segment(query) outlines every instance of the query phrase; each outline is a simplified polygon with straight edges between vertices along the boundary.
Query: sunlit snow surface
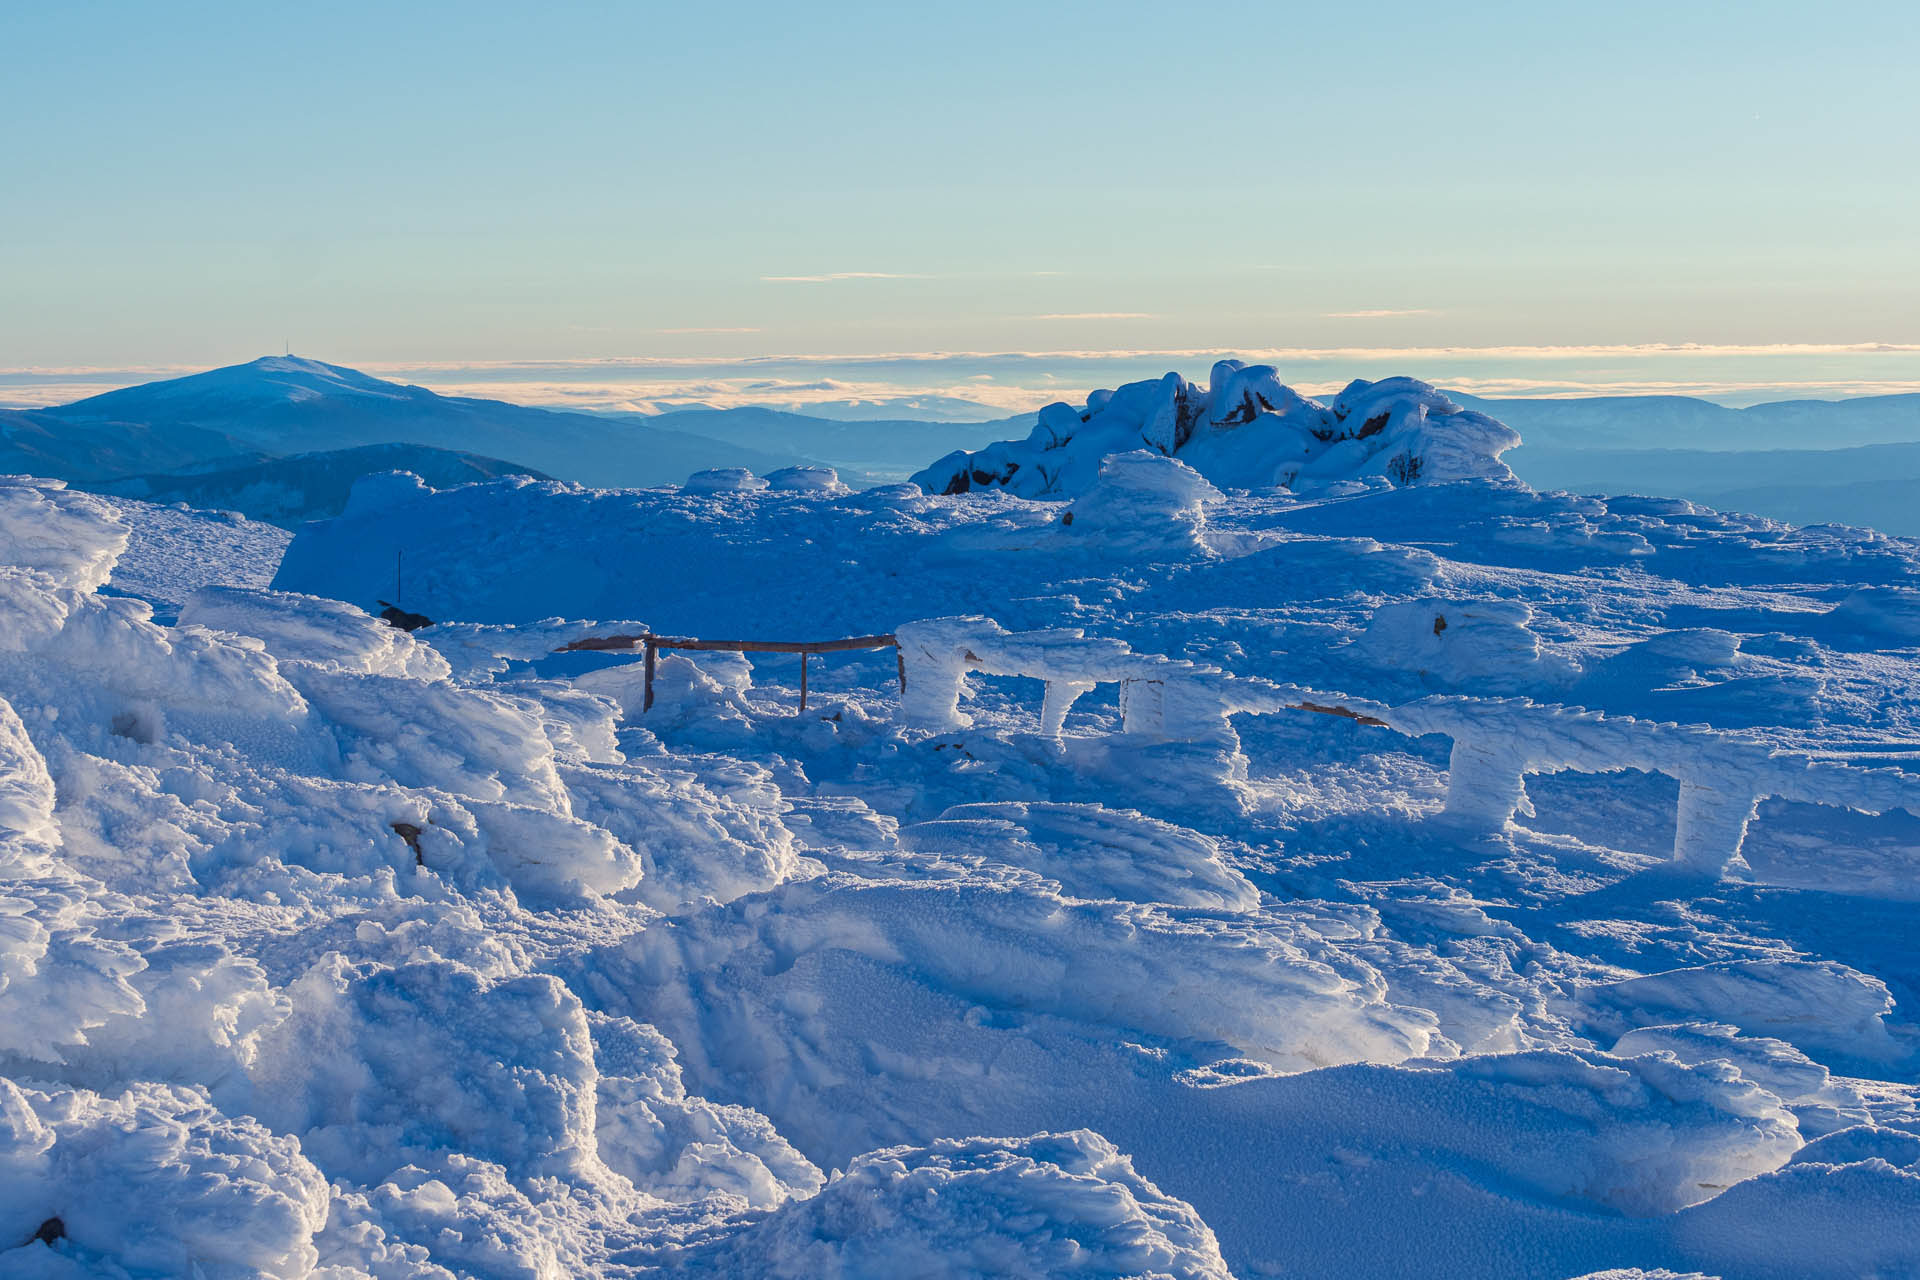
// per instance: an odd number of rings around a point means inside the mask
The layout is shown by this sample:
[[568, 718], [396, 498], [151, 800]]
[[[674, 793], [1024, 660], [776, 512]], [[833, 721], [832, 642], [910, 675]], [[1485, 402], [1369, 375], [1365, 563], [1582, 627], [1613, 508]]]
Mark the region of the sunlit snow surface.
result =
[[[811, 483], [605, 492], [515, 479], [436, 493], [399, 478], [364, 481], [347, 516], [302, 531], [266, 592], [268, 545], [245, 526], [20, 483], [0, 485], [0, 1274], [11, 1276], [1461, 1276], [1568, 1277], [1623, 1268], [1747, 1276], [1912, 1274], [1919, 1270], [1920, 820], [1769, 800], [1723, 879], [1674, 867], [1675, 782], [1640, 772], [1532, 775], [1515, 824], [1487, 837], [1442, 818], [1449, 743], [1306, 713], [1237, 715], [1231, 733], [1163, 743], [1123, 733], [1111, 684], [1082, 696], [1057, 739], [1043, 730], [1038, 681], [973, 677], [954, 732], [906, 724], [890, 651], [814, 659], [808, 712], [796, 715], [798, 659], [669, 654], [647, 713], [632, 658], [551, 652], [590, 633], [821, 640], [976, 614], [1016, 632], [1066, 625], [1155, 654], [1397, 706], [1439, 692], [1694, 724], [1855, 766], [1901, 765], [1920, 748], [1920, 546], [1845, 529], [1795, 529], [1656, 500], [1545, 497], [1505, 482], [1346, 486], [1338, 497], [1221, 492], [1162, 458], [1108, 467], [1072, 504]], [[399, 552], [405, 605], [442, 621], [409, 637], [363, 614], [392, 593]]]

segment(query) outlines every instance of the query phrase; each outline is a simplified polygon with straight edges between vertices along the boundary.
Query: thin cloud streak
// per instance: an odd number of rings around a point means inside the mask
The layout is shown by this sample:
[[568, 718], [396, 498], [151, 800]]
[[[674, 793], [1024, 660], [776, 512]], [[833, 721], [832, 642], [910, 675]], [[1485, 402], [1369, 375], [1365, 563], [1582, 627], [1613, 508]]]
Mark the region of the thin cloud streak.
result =
[[1369, 309], [1327, 313], [1323, 313], [1323, 318], [1342, 319], [1367, 319], [1427, 316], [1441, 314], [1437, 311], [1430, 309]]
[[1458, 359], [1564, 360], [1633, 357], [1738, 357], [1920, 355], [1920, 343], [1873, 342], [1844, 344], [1794, 343], [1762, 344], [1629, 344], [1449, 346], [1240, 347], [943, 351], [848, 353], [801, 352], [746, 355], [597, 357], [539, 360], [368, 363], [357, 366], [367, 371], [522, 369], [585, 369], [619, 367], [751, 367], [765, 365], [869, 365], [915, 363], [982, 363], [996, 361], [1037, 361], [1118, 362], [1148, 360], [1210, 360], [1224, 356], [1271, 361], [1372, 361]]
[[927, 279], [924, 275], [908, 273], [872, 272], [857, 271], [827, 273], [808, 275], [764, 275], [759, 278], [764, 282], [777, 283], [824, 283], [855, 280], [882, 280]]

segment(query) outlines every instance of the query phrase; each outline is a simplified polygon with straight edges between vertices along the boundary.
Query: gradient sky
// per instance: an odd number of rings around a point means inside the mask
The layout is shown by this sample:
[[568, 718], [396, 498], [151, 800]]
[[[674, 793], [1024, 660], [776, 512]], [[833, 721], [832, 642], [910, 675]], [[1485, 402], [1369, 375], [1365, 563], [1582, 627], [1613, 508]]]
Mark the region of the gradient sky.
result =
[[[507, 3], [364, 5], [0, 3], [0, 370], [153, 369], [224, 364], [282, 348], [356, 366], [460, 368], [477, 363], [918, 352], [1368, 351], [1712, 343], [1719, 366], [1668, 355], [1628, 381], [1804, 385], [1796, 366], [1744, 348], [1886, 344], [1909, 349], [1821, 356], [1865, 390], [1920, 385], [1920, 5], [1887, 3], [1365, 4], [570, 5]], [[1410, 354], [1404, 371], [1432, 377], [1437, 360]]]

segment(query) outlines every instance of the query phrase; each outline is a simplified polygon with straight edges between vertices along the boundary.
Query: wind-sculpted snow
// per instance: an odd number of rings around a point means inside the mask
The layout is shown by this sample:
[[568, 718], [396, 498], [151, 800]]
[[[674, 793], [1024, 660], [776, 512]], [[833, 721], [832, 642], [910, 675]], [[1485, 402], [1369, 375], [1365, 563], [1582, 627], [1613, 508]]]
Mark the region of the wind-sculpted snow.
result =
[[279, 659], [319, 663], [362, 674], [408, 676], [434, 680], [451, 674], [446, 660], [410, 633], [388, 625], [351, 606], [319, 598], [215, 585], [198, 591], [186, 601], [180, 613], [179, 622], [261, 639]]
[[66, 489], [60, 481], [29, 481], [19, 477], [0, 477], [0, 564], [38, 571], [64, 587], [90, 592], [106, 582], [128, 539], [129, 529], [106, 500]]
[[[1500, 437], [1412, 385], [1380, 383], [1320, 412], [1261, 370], [1225, 368], [1206, 401], [1171, 383], [1046, 416], [1084, 465], [1065, 505], [1000, 486], [950, 496], [904, 485], [851, 494], [824, 473], [706, 476], [679, 488], [613, 492], [518, 478], [438, 492], [405, 474], [362, 482], [344, 515], [301, 531], [270, 590], [232, 521], [181, 517], [149, 556], [155, 512], [29, 483], [0, 490], [0, 1019], [0, 1275], [635, 1278], [652, 1275], [1571, 1276], [1616, 1270], [1770, 1277], [1913, 1273], [1920, 1172], [1915, 781], [1914, 547], [1852, 530], [1791, 528], [1662, 500], [1535, 494], [1507, 481], [1425, 484], [1488, 466]], [[665, 651], [652, 672], [617, 636], [782, 640], [894, 634], [900, 648], [815, 655], [802, 713], [796, 655]], [[1294, 436], [1305, 454], [1291, 494], [1243, 468]], [[384, 599], [434, 620], [409, 634], [368, 615]]]
[[987, 803], [953, 806], [934, 820], [901, 829], [901, 844], [917, 853], [943, 853], [961, 858], [980, 849], [992, 849], [992, 859], [1035, 870], [1062, 885], [1068, 896], [1090, 899], [1106, 898], [1247, 912], [1259, 905], [1258, 891], [1244, 875], [1222, 863], [1217, 844], [1198, 833], [1134, 813], [1087, 805]]
[[914, 482], [933, 493], [952, 494], [998, 487], [1031, 498], [1073, 497], [1090, 488], [1110, 457], [1142, 449], [1181, 460], [1216, 486], [1309, 489], [1373, 479], [1396, 486], [1473, 479], [1512, 479], [1499, 454], [1520, 444], [1519, 435], [1484, 415], [1461, 407], [1430, 385], [1410, 378], [1352, 382], [1330, 405], [1304, 397], [1280, 382], [1277, 369], [1224, 359], [1214, 365], [1209, 387], [1199, 387], [1176, 374], [1092, 393], [1082, 408], [1056, 402], [1039, 411], [1034, 429], [1025, 441], [1003, 441], [976, 452], [955, 452], [914, 476]]
[[923, 1148], [897, 1147], [863, 1155], [819, 1195], [773, 1213], [732, 1238], [674, 1259], [673, 1271], [797, 1280], [829, 1275], [854, 1280], [933, 1275], [963, 1280], [1036, 1280], [1056, 1276], [1113, 1277], [1163, 1276], [1186, 1280], [1224, 1280], [1230, 1274], [1211, 1232], [1192, 1210], [1137, 1175], [1126, 1157], [1097, 1135], [1081, 1131], [1018, 1140], [944, 1140]]
[[0, 1242], [26, 1242], [55, 1222], [64, 1238], [65, 1267], [48, 1267], [45, 1246], [30, 1244], [0, 1253], [0, 1270], [9, 1274], [189, 1276], [239, 1280], [251, 1276], [302, 1277], [312, 1274], [318, 1256], [312, 1240], [326, 1221], [329, 1196], [327, 1182], [291, 1137], [276, 1135], [252, 1119], [226, 1117], [194, 1091], [142, 1084], [108, 1096], [82, 1090], [38, 1091], [0, 1077], [0, 1175], [7, 1193], [0, 1197]]

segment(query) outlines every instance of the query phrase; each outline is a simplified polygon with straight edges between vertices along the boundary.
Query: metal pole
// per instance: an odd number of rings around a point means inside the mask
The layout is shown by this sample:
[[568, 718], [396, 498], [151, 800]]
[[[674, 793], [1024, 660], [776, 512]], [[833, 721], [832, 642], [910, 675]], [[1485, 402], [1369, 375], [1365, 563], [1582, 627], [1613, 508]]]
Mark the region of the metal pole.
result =
[[803, 651], [801, 655], [800, 696], [799, 711], [803, 714], [807, 707], [808, 687], [808, 654]]

